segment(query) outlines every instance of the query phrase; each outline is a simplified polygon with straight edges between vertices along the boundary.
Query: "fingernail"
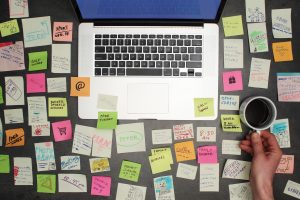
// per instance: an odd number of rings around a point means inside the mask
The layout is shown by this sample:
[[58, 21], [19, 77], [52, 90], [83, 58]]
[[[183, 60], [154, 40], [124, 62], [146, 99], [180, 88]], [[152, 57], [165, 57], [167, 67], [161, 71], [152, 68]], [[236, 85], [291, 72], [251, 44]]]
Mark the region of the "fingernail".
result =
[[252, 133], [252, 139], [256, 139], [255, 140], [259, 139], [260, 135], [256, 132]]

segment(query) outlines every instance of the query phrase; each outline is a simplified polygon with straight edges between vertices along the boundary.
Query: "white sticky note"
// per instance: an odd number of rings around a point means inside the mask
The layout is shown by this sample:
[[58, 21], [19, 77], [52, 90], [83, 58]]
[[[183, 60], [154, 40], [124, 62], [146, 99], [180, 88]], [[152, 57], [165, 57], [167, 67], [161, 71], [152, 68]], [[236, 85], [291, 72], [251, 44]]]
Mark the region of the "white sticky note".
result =
[[248, 28], [248, 35], [250, 50], [251, 53], [267, 52], [269, 51], [267, 34], [266, 23], [249, 23], [247, 24]]
[[239, 146], [240, 142], [241, 141], [235, 140], [223, 140], [222, 143], [222, 154], [235, 155], [241, 155], [241, 150]]
[[116, 198], [116, 200], [127, 200], [131, 199], [138, 200], [145, 200], [146, 198], [146, 191], [147, 187], [132, 185], [128, 184], [118, 183]]
[[0, 146], [4, 145], [3, 144], [3, 126], [1, 118], [0, 119]]
[[14, 185], [33, 185], [32, 165], [32, 159], [28, 157], [14, 157], [14, 179]]
[[227, 159], [227, 160], [224, 167], [222, 178], [238, 179], [243, 180], [249, 180], [249, 176], [251, 167], [251, 162], [238, 160], [231, 159]]
[[160, 200], [164, 199], [171, 200], [175, 200], [174, 187], [173, 181], [173, 177], [170, 175], [168, 176], [163, 176], [155, 178], [154, 179], [154, 188], [156, 200]]
[[200, 142], [216, 142], [216, 127], [197, 127], [197, 141]]
[[200, 164], [200, 192], [219, 192], [219, 165], [218, 163], [216, 164]]
[[224, 39], [224, 68], [227, 69], [234, 69], [243, 68], [244, 64], [243, 40], [241, 39]]
[[112, 140], [113, 135], [113, 131], [112, 130], [100, 129], [95, 129], [93, 138], [92, 155], [92, 156], [97, 157], [104, 157], [111, 158]]
[[36, 143], [34, 144], [35, 148], [36, 160], [37, 165], [37, 169], [40, 173], [40, 171], [45, 171], [56, 170], [56, 166], [55, 157], [54, 153], [53, 142], [43, 142], [41, 143]]
[[29, 17], [28, 0], [9, 0], [9, 8], [10, 18], [24, 18]]
[[51, 23], [50, 16], [45, 16], [47, 17], [42, 17], [32, 18], [22, 19], [22, 23], [24, 40], [24, 44], [25, 48], [32, 47], [50, 45], [52, 44], [52, 38]]
[[79, 125], [75, 125], [74, 138], [73, 140], [72, 153], [80, 154], [89, 156], [91, 154], [92, 146], [92, 141], [95, 128]]
[[133, 123], [131, 124], [126, 124], [118, 125], [116, 129], [115, 128], [116, 139], [117, 149], [117, 153], [123, 153], [138, 152], [142, 152], [146, 151], [145, 139], [144, 124], [145, 123]]
[[46, 100], [45, 96], [35, 96], [33, 97], [27, 97], [28, 111], [28, 124], [30, 125], [38, 123], [44, 123], [48, 122], [47, 109]]
[[54, 73], [71, 73], [71, 44], [53, 44], [52, 47], [52, 63], [51, 72]]
[[285, 187], [284, 192], [285, 194], [289, 195], [298, 199], [300, 199], [300, 184], [292, 181], [290, 180], [289, 179]]
[[171, 144], [172, 142], [172, 130], [170, 129], [161, 129], [159, 130], [152, 130], [152, 141], [153, 145], [162, 144]]
[[14, 105], [24, 105], [24, 80], [22, 76], [15, 76], [11, 77], [5, 77], [5, 88], [6, 100], [6, 104], [7, 106]]
[[5, 124], [11, 124], [24, 123], [23, 114], [23, 109], [21, 108], [17, 109], [4, 109], [4, 114]]
[[25, 70], [24, 53], [23, 41], [18, 41], [13, 44], [6, 46], [0, 48], [0, 70], [1, 72], [6, 71], [10, 71]]
[[66, 80], [66, 78], [64, 77], [61, 77], [57, 78], [47, 78], [47, 89], [48, 93], [52, 93], [65, 92], [67, 91]]
[[194, 124], [181, 124], [179, 125], [174, 125], [173, 128], [174, 140], [177, 140], [190, 139], [194, 138], [193, 125]]
[[50, 136], [50, 122], [48, 121], [49, 122], [41, 123], [37, 123], [31, 124], [32, 130], [32, 135], [33, 137], [40, 136]]
[[61, 170], [80, 170], [81, 166], [80, 163], [80, 156], [61, 156]]
[[58, 174], [58, 186], [59, 192], [77, 193], [86, 192], [87, 192], [87, 184], [86, 175], [78, 174]]
[[246, 3], [246, 21], [249, 22], [264, 22], [266, 21], [265, 6], [265, 0], [246, 0], [245, 5]]
[[287, 119], [278, 119], [277, 121], [276, 119], [270, 128], [270, 132], [274, 134], [281, 149], [282, 148], [289, 148], [291, 147], [290, 140], [289, 120]]
[[245, 182], [247, 183], [230, 184], [229, 187], [230, 200], [253, 200], [251, 187], [249, 182]]
[[292, 30], [291, 13], [292, 9], [290, 8], [286, 8], [288, 9], [273, 9], [272, 12], [272, 29], [274, 38], [292, 38]]
[[248, 86], [251, 87], [257, 88], [261, 88], [268, 89], [269, 75], [271, 60], [265, 59], [256, 58], [252, 58], [251, 62], [251, 66], [250, 73], [249, 82]]
[[198, 167], [196, 166], [191, 165], [182, 163], [178, 163], [178, 165], [176, 177], [181, 178], [192, 180], [195, 180]]
[[98, 102], [97, 107], [100, 109], [106, 110], [113, 111], [117, 110], [118, 97], [117, 96], [101, 94], [98, 94]]
[[235, 95], [220, 95], [220, 106], [219, 104], [220, 110], [239, 110], [239, 96]]

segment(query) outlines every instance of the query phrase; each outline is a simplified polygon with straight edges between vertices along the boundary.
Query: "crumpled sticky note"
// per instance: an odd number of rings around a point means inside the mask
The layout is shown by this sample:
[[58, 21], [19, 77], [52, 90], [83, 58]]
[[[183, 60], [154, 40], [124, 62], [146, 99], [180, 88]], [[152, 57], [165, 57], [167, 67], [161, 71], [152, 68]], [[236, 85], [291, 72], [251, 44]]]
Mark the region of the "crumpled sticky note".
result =
[[115, 129], [117, 125], [117, 112], [98, 112], [98, 117], [97, 128], [100, 129]]

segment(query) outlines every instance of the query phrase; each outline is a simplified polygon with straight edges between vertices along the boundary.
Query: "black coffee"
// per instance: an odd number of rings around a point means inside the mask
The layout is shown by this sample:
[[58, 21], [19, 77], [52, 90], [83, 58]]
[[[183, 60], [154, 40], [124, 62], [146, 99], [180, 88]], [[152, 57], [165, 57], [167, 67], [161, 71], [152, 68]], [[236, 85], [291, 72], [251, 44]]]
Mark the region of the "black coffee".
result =
[[246, 118], [248, 122], [252, 127], [259, 128], [264, 126], [270, 122], [272, 115], [272, 110], [269, 105], [265, 100], [258, 99], [254, 99], [256, 100], [251, 101], [248, 105], [245, 112]]

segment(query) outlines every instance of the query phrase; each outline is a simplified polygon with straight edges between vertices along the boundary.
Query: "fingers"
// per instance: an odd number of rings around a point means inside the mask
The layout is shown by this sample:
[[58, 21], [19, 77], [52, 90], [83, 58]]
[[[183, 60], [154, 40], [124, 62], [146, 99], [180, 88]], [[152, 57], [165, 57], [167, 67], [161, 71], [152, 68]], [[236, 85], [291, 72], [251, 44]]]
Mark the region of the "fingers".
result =
[[260, 135], [257, 133], [252, 133], [251, 136], [251, 143], [253, 150], [253, 155], [255, 156], [259, 155], [264, 154], [264, 149]]
[[239, 143], [247, 146], [251, 146], [251, 141], [247, 140], [243, 140]]
[[250, 154], [253, 154], [253, 149], [251, 148], [252, 147], [247, 145], [241, 144], [239, 145], [242, 150]]

